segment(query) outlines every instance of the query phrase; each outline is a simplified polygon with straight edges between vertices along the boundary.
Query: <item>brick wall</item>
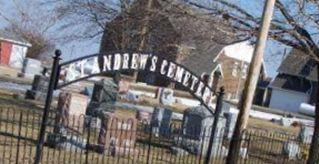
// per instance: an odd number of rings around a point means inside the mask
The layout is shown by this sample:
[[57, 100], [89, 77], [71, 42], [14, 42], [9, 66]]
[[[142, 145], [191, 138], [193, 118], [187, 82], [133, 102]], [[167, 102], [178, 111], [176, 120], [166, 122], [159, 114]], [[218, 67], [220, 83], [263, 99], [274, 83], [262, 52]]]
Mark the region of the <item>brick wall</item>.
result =
[[220, 84], [225, 87], [226, 94], [226, 98], [237, 99], [239, 98], [244, 87], [244, 84], [246, 80], [246, 75], [247, 77], [249, 63], [235, 59], [228, 57], [222, 53], [217, 60], [221, 65], [222, 70], [223, 74], [223, 78], [221, 80]]

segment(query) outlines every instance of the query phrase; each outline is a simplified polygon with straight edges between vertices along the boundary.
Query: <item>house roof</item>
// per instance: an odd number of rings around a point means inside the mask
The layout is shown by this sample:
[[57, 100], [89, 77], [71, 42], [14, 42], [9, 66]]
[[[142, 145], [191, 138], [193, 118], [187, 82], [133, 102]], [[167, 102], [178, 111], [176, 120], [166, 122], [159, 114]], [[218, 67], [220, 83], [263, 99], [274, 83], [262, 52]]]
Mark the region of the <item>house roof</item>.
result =
[[248, 63], [250, 63], [252, 59], [254, 49], [254, 45], [249, 41], [243, 41], [241, 42], [229, 45], [224, 48], [225, 53], [224, 54], [229, 57], [233, 58], [237, 60], [244, 61]]
[[292, 49], [292, 50], [287, 57], [283, 61], [278, 69], [278, 73], [282, 73], [294, 76], [302, 77], [312, 81], [318, 81], [317, 78], [317, 66], [315, 60], [310, 57], [310, 55], [308, 55], [301, 51], [296, 49]]
[[1, 40], [13, 43], [22, 45], [30, 47], [31, 45], [30, 43], [21, 36], [18, 35], [8, 30], [0, 30], [0, 40]]
[[278, 74], [275, 79], [274, 79], [270, 85], [271, 88], [278, 88], [282, 89], [289, 90], [306, 93], [312, 88], [311, 83], [303, 78], [298, 77], [285, 74]]
[[202, 43], [197, 46], [196, 50], [189, 54], [187, 58], [180, 63], [183, 64], [183, 65], [191, 69], [192, 69], [193, 72], [199, 76], [203, 73], [205, 72], [209, 74], [213, 71], [213, 70], [218, 64], [219, 63], [213, 61], [216, 57], [222, 50], [224, 46], [222, 45], [211, 43]]

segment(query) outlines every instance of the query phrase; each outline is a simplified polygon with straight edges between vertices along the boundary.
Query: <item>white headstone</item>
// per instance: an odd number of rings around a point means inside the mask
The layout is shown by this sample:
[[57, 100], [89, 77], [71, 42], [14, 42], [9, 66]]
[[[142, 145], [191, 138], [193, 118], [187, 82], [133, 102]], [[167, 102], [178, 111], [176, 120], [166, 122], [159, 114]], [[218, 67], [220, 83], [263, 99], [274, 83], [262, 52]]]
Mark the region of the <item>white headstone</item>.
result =
[[301, 130], [299, 134], [299, 139], [300, 139], [302, 143], [306, 143], [309, 144], [311, 143], [314, 129], [311, 127], [306, 126], [303, 126], [302, 125]]
[[173, 97], [174, 91], [172, 89], [164, 88], [164, 90], [163, 88], [160, 96], [160, 100], [161, 104], [166, 105], [172, 105], [175, 101], [174, 95]]
[[284, 144], [283, 149], [283, 153], [288, 156], [289, 159], [296, 159], [298, 154], [299, 154], [300, 150], [299, 145], [297, 143], [293, 142], [287, 142], [285, 143]]
[[25, 58], [22, 71], [25, 75], [25, 76], [29, 77], [33, 77], [34, 75], [41, 74], [41, 73], [43, 69], [41, 65], [41, 62], [38, 60], [29, 58]]
[[170, 129], [170, 125], [172, 117], [172, 111], [168, 109], [157, 107], [155, 107], [152, 115], [151, 124], [153, 133], [157, 136], [164, 135], [169, 135]]

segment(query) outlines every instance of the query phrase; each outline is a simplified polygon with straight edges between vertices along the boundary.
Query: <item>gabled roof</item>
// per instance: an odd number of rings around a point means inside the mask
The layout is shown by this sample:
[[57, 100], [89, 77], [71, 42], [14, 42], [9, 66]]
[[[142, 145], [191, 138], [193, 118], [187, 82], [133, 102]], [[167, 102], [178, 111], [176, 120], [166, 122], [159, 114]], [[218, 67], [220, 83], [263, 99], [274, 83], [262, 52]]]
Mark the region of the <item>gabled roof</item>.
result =
[[18, 35], [8, 30], [0, 30], [0, 42], [1, 40], [9, 42], [16, 44], [22, 45], [30, 47], [31, 45], [30, 43], [21, 36]]
[[244, 61], [248, 63], [250, 63], [252, 59], [254, 49], [254, 45], [251, 42], [247, 41], [243, 41], [229, 45], [224, 48], [225, 53], [224, 54], [229, 57], [240, 61]]
[[270, 87], [273, 88], [277, 88], [282, 89], [289, 90], [306, 93], [310, 91], [311, 87], [311, 86], [310, 82], [301, 77], [293, 76], [285, 74], [278, 74], [274, 80], [274, 81], [271, 82]]
[[220, 53], [224, 46], [225, 45], [221, 45], [212, 43], [206, 43], [208, 44], [202, 43], [197, 46], [196, 50], [195, 50], [190, 54], [188, 56], [185, 60], [181, 62], [181, 64], [191, 69], [195, 74], [200, 75], [205, 72], [209, 74], [213, 71], [213, 69], [219, 64], [216, 62], [214, 62], [214, 60], [219, 53]]
[[310, 55], [306, 54], [305, 53], [301, 51], [296, 49], [292, 49], [292, 50], [289, 54], [284, 60], [281, 64], [277, 71], [278, 73], [291, 75], [294, 76], [302, 77], [312, 81], [318, 81], [317, 78], [317, 65], [315, 60], [310, 57]]

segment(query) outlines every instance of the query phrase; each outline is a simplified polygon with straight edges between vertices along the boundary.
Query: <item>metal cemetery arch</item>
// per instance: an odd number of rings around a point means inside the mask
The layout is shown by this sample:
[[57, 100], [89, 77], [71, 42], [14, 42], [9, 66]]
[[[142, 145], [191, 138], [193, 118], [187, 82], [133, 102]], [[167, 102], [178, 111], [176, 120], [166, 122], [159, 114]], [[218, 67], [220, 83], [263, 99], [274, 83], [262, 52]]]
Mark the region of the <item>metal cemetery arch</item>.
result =
[[[52, 100], [52, 97], [54, 90], [60, 89], [73, 83], [87, 79], [92, 77], [114, 72], [131, 70], [132, 71], [144, 71], [151, 72], [162, 77], [163, 77], [172, 82], [178, 83], [185, 87], [202, 105], [206, 107], [209, 112], [215, 115], [215, 118], [219, 118], [221, 110], [224, 91], [222, 88], [217, 99], [216, 108], [214, 113], [208, 105], [214, 95], [218, 94], [200, 78], [187, 68], [173, 61], [171, 61], [161, 56], [159, 56], [149, 53], [132, 53], [116, 51], [103, 54], [95, 54], [82, 57], [59, 64], [61, 54], [61, 50], [56, 50], [52, 67], [48, 89], [42, 120], [35, 158], [35, 164], [39, 164], [43, 148], [45, 132], [48, 115]], [[77, 67], [82, 65], [79, 76], [68, 79], [66, 77], [70, 72], [75, 70], [80, 71]], [[93, 62], [92, 68], [88, 71], [83, 69], [83, 65], [88, 62]], [[216, 130], [218, 119], [214, 119], [211, 135], [214, 136]], [[211, 149], [208, 150], [205, 163], [208, 163], [210, 159]], [[209, 145], [212, 148], [213, 137], [212, 136]], [[59, 80], [61, 76], [64, 76], [64, 82]]]

